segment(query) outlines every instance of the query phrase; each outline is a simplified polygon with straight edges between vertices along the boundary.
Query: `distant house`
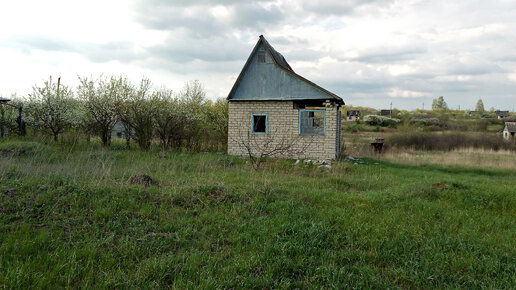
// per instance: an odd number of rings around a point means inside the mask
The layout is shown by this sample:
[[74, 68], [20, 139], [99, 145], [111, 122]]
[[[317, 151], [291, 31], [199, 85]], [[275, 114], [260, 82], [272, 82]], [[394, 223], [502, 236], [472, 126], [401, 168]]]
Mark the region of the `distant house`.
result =
[[383, 116], [391, 116], [392, 114], [392, 110], [384, 109], [383, 108], [380, 112], [380, 115]]
[[478, 112], [476, 111], [469, 111], [469, 116], [471, 117], [476, 116]]
[[495, 111], [495, 113], [498, 117], [498, 119], [502, 119], [508, 117], [509, 115], [509, 111], [502, 111], [499, 110]]
[[[272, 47], [264, 37], [260, 36], [227, 98], [229, 103], [228, 122], [228, 155], [246, 156], [250, 152], [256, 154], [261, 150], [266, 147], [273, 151], [270, 156], [277, 157], [281, 156], [293, 158], [334, 159], [340, 154], [341, 142], [341, 113], [339, 108], [345, 103], [340, 97], [317, 85], [294, 72], [283, 56]], [[290, 146], [294, 149], [287, 152], [280, 149]], [[272, 148], [279, 148], [276, 152]]]
[[131, 138], [134, 134], [134, 129], [130, 128], [131, 136], [125, 136], [127, 135], [127, 131], [124, 125], [126, 124], [121, 120], [118, 120], [113, 127], [112, 131], [111, 132], [111, 138], [120, 138], [127, 139]]
[[507, 140], [513, 140], [516, 132], [516, 122], [505, 122], [505, 126], [503, 130], [503, 137]]
[[346, 114], [347, 116], [347, 121], [358, 121], [360, 118], [360, 111], [358, 110], [348, 110]]

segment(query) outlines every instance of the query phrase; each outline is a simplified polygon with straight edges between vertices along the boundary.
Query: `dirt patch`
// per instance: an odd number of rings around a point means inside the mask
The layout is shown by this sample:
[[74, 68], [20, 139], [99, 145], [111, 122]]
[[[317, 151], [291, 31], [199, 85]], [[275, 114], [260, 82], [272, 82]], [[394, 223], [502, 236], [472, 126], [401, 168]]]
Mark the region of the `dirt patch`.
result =
[[5, 195], [10, 197], [14, 197], [15, 193], [16, 193], [16, 189], [14, 188], [5, 188], [1, 190], [2, 195]]
[[4, 157], [8, 157], [8, 156], [12, 155], [13, 151], [14, 150], [6, 149], [0, 149], [0, 156]]
[[449, 189], [465, 189], [468, 187], [464, 185], [459, 183], [451, 182], [453, 183], [442, 182], [438, 182], [431, 185], [432, 188], [435, 189], [443, 191]]
[[440, 190], [445, 190], [450, 187], [449, 186], [447, 183], [443, 182], [439, 182], [432, 184], [432, 188]]
[[193, 191], [197, 194], [200, 194], [205, 196], [206, 197], [210, 200], [215, 200], [221, 198], [225, 194], [225, 190], [224, 187], [216, 185], [209, 185], [207, 186], [201, 186], [195, 191]]
[[144, 175], [140, 175], [132, 176], [129, 180], [130, 184], [134, 184], [143, 185], [147, 187], [148, 186], [153, 185], [158, 183], [154, 180], [148, 175], [142, 174]]

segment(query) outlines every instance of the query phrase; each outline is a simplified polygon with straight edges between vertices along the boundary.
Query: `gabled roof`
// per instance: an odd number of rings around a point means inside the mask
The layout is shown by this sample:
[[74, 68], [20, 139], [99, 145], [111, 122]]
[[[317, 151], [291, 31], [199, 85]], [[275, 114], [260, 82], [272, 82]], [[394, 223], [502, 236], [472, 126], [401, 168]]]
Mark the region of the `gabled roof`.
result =
[[495, 111], [496, 114], [501, 117], [505, 117], [509, 116], [509, 111], [500, 111], [499, 110]]
[[[283, 56], [271, 46], [267, 40], [261, 34], [259, 39], [253, 50], [247, 60], [244, 66], [231, 90], [227, 98], [229, 100], [231, 100], [237, 88], [242, 80], [244, 74], [248, 67], [249, 67], [253, 57], [257, 51], [260, 46], [263, 45], [266, 51], [269, 52], [272, 57], [274, 64], [282, 70], [286, 72], [290, 75], [305, 83], [321, 92], [325, 96], [320, 98], [322, 101], [327, 99], [336, 101], [340, 104], [344, 104], [344, 101], [338, 96], [310, 81], [294, 72], [294, 71]], [[298, 98], [294, 97], [289, 98], [289, 100], [303, 100], [304, 98], [300, 97]], [[263, 98], [258, 100], [264, 100]]]
[[382, 109], [380, 112], [381, 115], [390, 115], [392, 112], [392, 110], [388, 109]]
[[516, 133], [516, 122], [505, 122], [505, 125], [508, 131], [512, 133]]
[[293, 70], [282, 55], [273, 48], [263, 36], [264, 35], [260, 35], [260, 39], [257, 44], [258, 47], [261, 40], [262, 42], [266, 48], [271, 54], [276, 64], [280, 66], [282, 69], [295, 73]]
[[10, 101], [12, 100], [0, 97], [0, 103], [5, 103]]

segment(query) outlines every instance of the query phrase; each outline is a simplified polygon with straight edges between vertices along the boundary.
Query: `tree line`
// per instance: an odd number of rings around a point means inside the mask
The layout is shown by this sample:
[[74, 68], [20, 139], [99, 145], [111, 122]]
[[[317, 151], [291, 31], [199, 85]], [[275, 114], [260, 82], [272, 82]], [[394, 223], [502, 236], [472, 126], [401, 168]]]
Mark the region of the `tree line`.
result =
[[[56, 143], [65, 132], [73, 132], [85, 137], [89, 141], [91, 137], [98, 137], [104, 147], [110, 147], [113, 128], [117, 123], [122, 125], [127, 144], [133, 139], [142, 150], [149, 150], [153, 141], [159, 142], [162, 149], [186, 149], [191, 151], [208, 150], [224, 150], [227, 139], [227, 102], [223, 99], [212, 101], [207, 98], [203, 86], [197, 80], [186, 83], [184, 89], [177, 93], [167, 88], [153, 89], [150, 80], [145, 78], [135, 85], [125, 77], [120, 76], [100, 77], [96, 79], [89, 77], [79, 77], [79, 85], [74, 89], [50, 78], [41, 85], [35, 85], [31, 93], [24, 99], [14, 98], [12, 103], [23, 107], [24, 119], [31, 134], [36, 135], [43, 134], [51, 136]], [[0, 105], [0, 127], [16, 131], [13, 108]]]

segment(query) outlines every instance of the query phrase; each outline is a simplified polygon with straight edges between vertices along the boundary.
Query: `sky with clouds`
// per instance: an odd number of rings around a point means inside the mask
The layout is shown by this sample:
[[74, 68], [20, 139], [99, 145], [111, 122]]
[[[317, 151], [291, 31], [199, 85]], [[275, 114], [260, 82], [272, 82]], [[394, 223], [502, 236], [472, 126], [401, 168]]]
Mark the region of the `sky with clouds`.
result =
[[30, 93], [34, 84], [41, 84], [50, 76], [61, 76], [63, 84], [75, 86], [78, 82], [78, 76], [123, 75], [137, 83], [142, 77], [150, 78], [155, 86], [180, 91], [187, 80], [200, 80], [211, 98], [226, 97], [261, 33], [283, 55], [296, 72], [342, 97], [347, 104], [385, 108], [392, 102], [393, 107], [404, 109], [430, 108], [432, 100], [442, 94], [451, 108], [472, 109], [481, 97], [486, 108], [513, 110], [516, 104], [516, 1], [494, 1], [342, 0], [274, 0], [252, 1], [226, 0], [92, 0], [84, 1], [46, 0], [19, 0], [0, 2], [0, 96], [23, 95]]

